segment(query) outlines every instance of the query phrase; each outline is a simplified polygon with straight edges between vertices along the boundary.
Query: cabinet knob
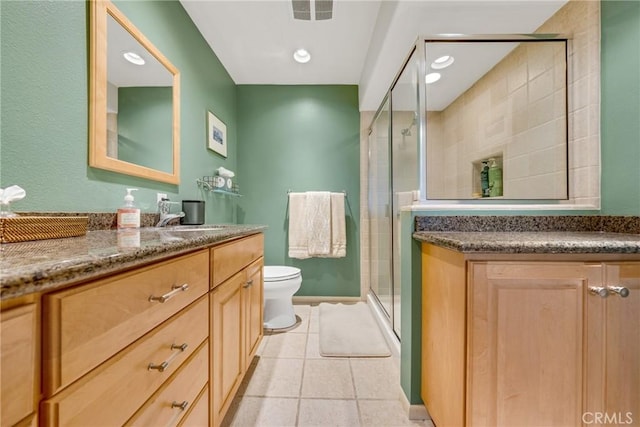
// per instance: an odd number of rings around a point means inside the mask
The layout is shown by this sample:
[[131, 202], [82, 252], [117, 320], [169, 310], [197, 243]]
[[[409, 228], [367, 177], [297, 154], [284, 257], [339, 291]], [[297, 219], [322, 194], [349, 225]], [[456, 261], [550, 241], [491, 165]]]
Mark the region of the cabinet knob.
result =
[[628, 288], [620, 286], [610, 286], [606, 289], [611, 293], [613, 293], [618, 295], [623, 298], [625, 298], [629, 296], [630, 292]]
[[253, 279], [250, 280], [249, 279], [243, 287], [245, 288], [248, 288], [252, 286], [253, 284]]
[[605, 298], [609, 295], [609, 292], [607, 288], [603, 287], [589, 287], [589, 291], [592, 295], [596, 295]]

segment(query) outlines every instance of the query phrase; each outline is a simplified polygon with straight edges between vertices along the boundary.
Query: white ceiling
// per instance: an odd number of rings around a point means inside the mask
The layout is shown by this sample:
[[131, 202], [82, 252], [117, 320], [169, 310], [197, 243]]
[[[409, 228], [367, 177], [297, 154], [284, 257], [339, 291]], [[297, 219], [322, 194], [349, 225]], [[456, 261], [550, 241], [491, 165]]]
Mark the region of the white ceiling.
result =
[[[334, 0], [333, 19], [326, 21], [294, 21], [290, 0], [180, 0], [184, 8], [236, 83], [242, 84], [359, 84], [360, 110], [376, 110], [418, 36], [448, 33], [479, 34], [531, 33], [562, 6], [567, 0], [500, 0], [496, 1], [472, 0]], [[294, 50], [302, 46], [311, 52], [312, 58], [308, 64], [297, 64], [292, 57]]]

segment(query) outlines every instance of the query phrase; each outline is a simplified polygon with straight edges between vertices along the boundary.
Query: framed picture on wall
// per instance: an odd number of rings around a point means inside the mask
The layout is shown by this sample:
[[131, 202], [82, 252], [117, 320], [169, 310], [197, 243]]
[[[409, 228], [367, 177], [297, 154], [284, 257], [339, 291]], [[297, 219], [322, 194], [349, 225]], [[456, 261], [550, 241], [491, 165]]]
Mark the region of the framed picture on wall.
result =
[[207, 135], [208, 143], [208, 148], [226, 158], [227, 156], [227, 138], [226, 125], [212, 113], [208, 111], [207, 121], [208, 137]]

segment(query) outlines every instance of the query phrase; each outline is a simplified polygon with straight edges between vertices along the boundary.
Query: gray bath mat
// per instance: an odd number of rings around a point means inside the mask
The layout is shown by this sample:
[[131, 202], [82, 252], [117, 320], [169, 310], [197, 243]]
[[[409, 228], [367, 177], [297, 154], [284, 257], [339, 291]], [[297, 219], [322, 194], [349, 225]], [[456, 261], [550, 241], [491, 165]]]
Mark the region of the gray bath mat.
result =
[[320, 303], [319, 308], [319, 347], [321, 356], [346, 357], [386, 357], [391, 355], [387, 344], [368, 306], [363, 301], [355, 304], [340, 304]]

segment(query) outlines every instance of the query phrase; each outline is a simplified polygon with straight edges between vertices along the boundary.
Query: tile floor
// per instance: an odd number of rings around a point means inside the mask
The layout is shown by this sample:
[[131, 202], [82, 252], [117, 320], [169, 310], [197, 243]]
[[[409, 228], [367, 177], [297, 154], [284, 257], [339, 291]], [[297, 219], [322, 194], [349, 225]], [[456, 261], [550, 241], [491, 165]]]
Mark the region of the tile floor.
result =
[[295, 329], [282, 333], [266, 334], [256, 357], [223, 423], [224, 426], [252, 427], [257, 426], [379, 426], [384, 427], [407, 426], [434, 426], [428, 421], [412, 421], [408, 419], [400, 401], [399, 362], [395, 357], [379, 358], [328, 358], [320, 356], [318, 333], [318, 306], [296, 305], [294, 310], [301, 320]]

